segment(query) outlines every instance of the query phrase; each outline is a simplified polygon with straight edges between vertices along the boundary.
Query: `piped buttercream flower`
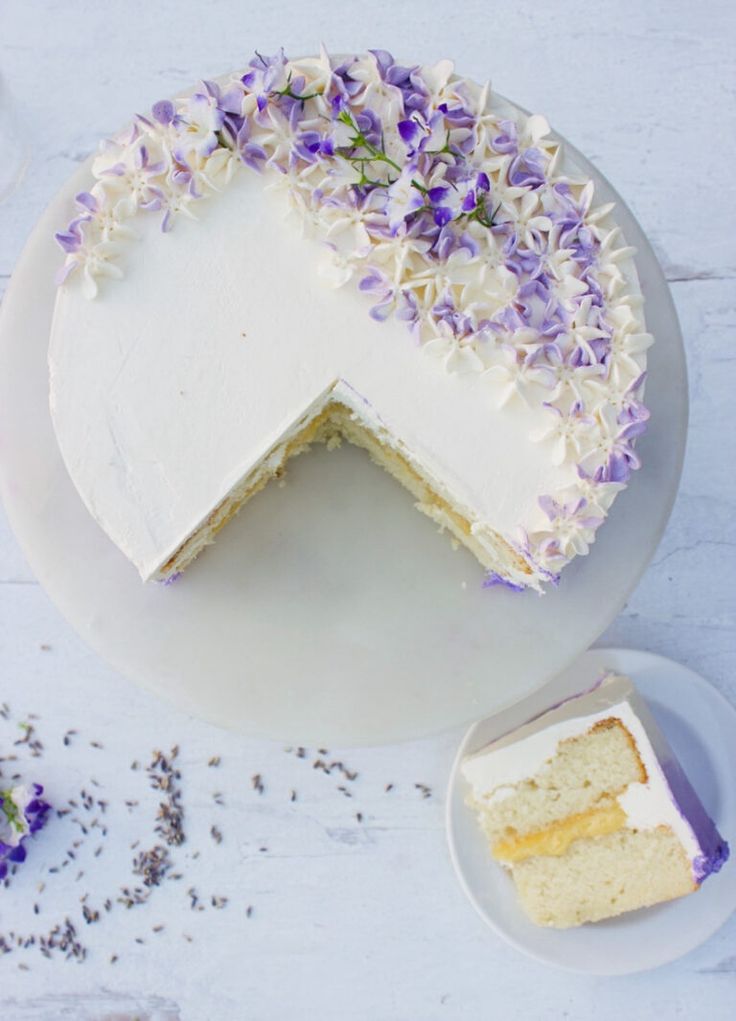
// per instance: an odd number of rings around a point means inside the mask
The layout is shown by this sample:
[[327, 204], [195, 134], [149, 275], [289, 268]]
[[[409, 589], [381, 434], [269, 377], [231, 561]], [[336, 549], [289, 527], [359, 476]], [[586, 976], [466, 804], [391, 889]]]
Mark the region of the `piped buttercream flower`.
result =
[[508, 344], [500, 344], [492, 353], [492, 361], [484, 373], [484, 379], [489, 384], [497, 407], [505, 407], [513, 398], [518, 398], [525, 404], [529, 404], [534, 394], [542, 392], [549, 384], [549, 372], [545, 365], [539, 363], [538, 355], [534, 354], [524, 356], [520, 351]]
[[560, 567], [574, 555], [586, 555], [595, 536], [595, 532], [602, 522], [604, 517], [593, 514], [584, 497], [564, 504], [548, 496], [543, 496], [538, 499], [540, 507], [548, 519], [549, 524], [531, 537], [537, 551], [537, 555], [550, 567]]
[[533, 442], [546, 442], [551, 443], [552, 464], [560, 465], [579, 456], [584, 436], [594, 424], [594, 419], [586, 413], [582, 402], [577, 401], [566, 411], [547, 401], [543, 406], [548, 415], [547, 425], [531, 433], [530, 438]]
[[596, 411], [596, 427], [587, 432], [579, 463], [588, 472], [595, 472], [602, 468], [604, 477], [608, 480], [618, 482], [627, 482], [632, 471], [640, 468], [640, 460], [633, 447], [633, 441], [646, 430], [646, 422], [621, 422], [615, 408], [605, 404]]

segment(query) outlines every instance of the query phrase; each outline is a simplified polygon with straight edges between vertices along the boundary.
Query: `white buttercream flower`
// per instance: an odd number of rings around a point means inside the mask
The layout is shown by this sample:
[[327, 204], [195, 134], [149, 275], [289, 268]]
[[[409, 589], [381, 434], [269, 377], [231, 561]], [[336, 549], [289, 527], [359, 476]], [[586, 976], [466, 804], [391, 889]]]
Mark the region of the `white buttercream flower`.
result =
[[485, 366], [475, 349], [473, 338], [457, 339], [444, 324], [439, 324], [438, 328], [440, 332], [434, 338], [423, 343], [422, 348], [426, 353], [441, 360], [446, 371], [461, 374], [478, 373], [482, 372]]
[[619, 413], [632, 401], [632, 385], [642, 379], [641, 373], [637, 371], [632, 372], [628, 363], [621, 358], [614, 355], [609, 361], [607, 374], [603, 375], [599, 374], [595, 377], [588, 377], [582, 382], [581, 391], [586, 401], [586, 405], [591, 411], [595, 411], [604, 404], [608, 404]]
[[67, 279], [73, 272], [81, 272], [83, 293], [86, 298], [93, 299], [98, 293], [97, 277], [105, 277], [119, 279], [123, 276], [122, 269], [114, 261], [120, 256], [121, 248], [119, 243], [102, 238], [97, 222], [87, 220], [76, 225], [74, 250], [69, 250], [62, 270], [58, 279], [60, 283]]
[[532, 442], [547, 442], [551, 444], [551, 458], [554, 465], [558, 466], [569, 460], [579, 457], [585, 435], [595, 423], [591, 416], [585, 414], [582, 404], [576, 403], [566, 412], [551, 403], [545, 403], [543, 407], [547, 414], [548, 420], [545, 425], [529, 434]]
[[505, 344], [500, 344], [491, 355], [491, 364], [484, 373], [484, 378], [490, 385], [497, 407], [504, 407], [513, 399], [519, 399], [525, 404], [530, 404], [533, 394], [541, 394], [549, 379], [548, 373], [545, 367], [535, 363], [533, 358], [523, 358], [515, 348]]
[[606, 314], [613, 327], [613, 332], [610, 342], [611, 359], [622, 364], [633, 378], [642, 372], [646, 361], [644, 354], [655, 341], [651, 334], [641, 331], [638, 319], [633, 316], [630, 309], [626, 307], [619, 307], [611, 310]]

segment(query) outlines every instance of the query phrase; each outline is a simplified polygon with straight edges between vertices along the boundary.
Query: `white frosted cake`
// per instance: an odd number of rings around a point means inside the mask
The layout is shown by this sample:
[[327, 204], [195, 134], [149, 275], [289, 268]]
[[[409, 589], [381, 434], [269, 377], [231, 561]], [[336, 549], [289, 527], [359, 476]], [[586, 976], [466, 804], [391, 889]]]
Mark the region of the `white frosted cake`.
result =
[[592, 184], [568, 158], [541, 116], [525, 117], [454, 71], [451, 62], [403, 68], [382, 50], [361, 57], [299, 59], [255, 57], [248, 68], [173, 102], [163, 101], [100, 149], [70, 225], [56, 236], [66, 253], [50, 339], [50, 397], [54, 427], [67, 469], [90, 513], [146, 579], [167, 579], [181, 572], [244, 503], [312, 441], [345, 438], [359, 445], [410, 490], [418, 507], [469, 549], [487, 571], [487, 583], [542, 590], [575, 555], [586, 554], [615, 497], [639, 463], [633, 447], [649, 416], [642, 402], [648, 345], [635, 266], [608, 206], [596, 206]]
[[654, 720], [628, 678], [608, 674], [589, 691], [574, 697], [464, 760], [461, 771], [469, 786], [468, 803], [475, 811], [494, 858], [512, 874], [522, 908], [536, 924], [563, 928], [596, 921], [691, 893], [728, 859], [728, 846], [715, 827]]

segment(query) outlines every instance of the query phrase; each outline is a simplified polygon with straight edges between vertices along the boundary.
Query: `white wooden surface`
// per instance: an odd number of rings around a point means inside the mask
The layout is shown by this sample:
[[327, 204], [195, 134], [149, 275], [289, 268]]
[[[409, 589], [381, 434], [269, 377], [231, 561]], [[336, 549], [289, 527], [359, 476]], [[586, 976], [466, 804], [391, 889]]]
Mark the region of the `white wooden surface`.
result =
[[[0, 891], [0, 932], [41, 933], [69, 915], [90, 953], [83, 965], [20, 950], [0, 958], [0, 1006], [7, 1021], [138, 1017], [174, 1021], [304, 1018], [409, 1021], [479, 1016], [497, 1018], [732, 1018], [736, 985], [736, 919], [686, 959], [647, 975], [608, 981], [553, 972], [524, 959], [485, 930], [465, 903], [448, 866], [442, 819], [443, 786], [458, 733], [407, 746], [329, 754], [360, 774], [353, 782], [312, 769], [313, 751], [303, 760], [270, 743], [241, 740], [181, 715], [138, 691], [86, 651], [38, 587], [5, 524], [0, 527], [0, 701], [10, 702], [11, 720], [0, 720], [0, 754], [18, 753], [22, 775], [41, 778], [59, 806], [82, 787], [108, 802], [106, 837], [91, 829], [69, 864], [51, 873], [82, 833], [69, 816], [52, 824], [9, 889]], [[372, 3], [209, 1], [4, 0], [0, 13], [0, 70], [22, 110], [32, 162], [22, 188], [0, 208], [0, 284], [7, 281], [26, 235], [49, 197], [101, 136], [153, 101], [198, 78], [241, 65], [253, 46], [269, 52], [282, 43], [292, 53], [313, 51], [322, 38], [334, 52], [379, 45], [421, 60], [460, 55], [462, 70], [480, 79], [490, 73], [500, 91], [541, 112], [595, 161], [631, 204], [661, 257], [681, 316], [691, 372], [692, 422], [682, 489], [666, 536], [638, 591], [603, 640], [663, 652], [697, 669], [736, 700], [734, 430], [726, 424], [733, 388], [735, 160], [733, 10], [731, 2], [677, 0], [560, 2]], [[157, 798], [130, 763], [179, 743], [187, 843], [173, 852], [182, 880], [164, 882], [145, 905], [127, 910], [118, 903], [95, 924], [84, 924], [79, 897], [97, 909], [131, 880], [132, 842], [151, 847]], [[32, 713], [45, 750], [38, 760], [12, 745]], [[194, 887], [207, 909], [191, 910], [188, 888]], [[251, 788], [255, 772], [263, 776], [263, 795]], [[230, 898], [221, 910], [211, 906], [211, 895]], [[220, 845], [208, 834], [213, 823], [223, 832]], [[65, 747], [61, 737], [70, 727], [79, 731]]]

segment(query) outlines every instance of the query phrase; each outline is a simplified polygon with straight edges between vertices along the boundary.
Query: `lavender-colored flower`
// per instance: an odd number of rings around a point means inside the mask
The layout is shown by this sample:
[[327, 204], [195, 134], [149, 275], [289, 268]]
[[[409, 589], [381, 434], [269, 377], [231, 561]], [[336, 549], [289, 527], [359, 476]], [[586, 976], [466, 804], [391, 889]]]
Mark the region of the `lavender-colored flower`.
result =
[[363, 82], [352, 77], [350, 73], [358, 58], [356, 58], [340, 65], [333, 70], [333, 77], [330, 90], [335, 89], [339, 95], [334, 98], [340, 98], [349, 102], [355, 101], [363, 90], [365, 86]]
[[539, 544], [539, 553], [544, 559], [554, 563], [561, 557], [564, 562], [574, 555], [587, 555], [596, 530], [603, 521], [602, 517], [592, 513], [585, 499], [581, 498], [564, 503], [559, 502], [550, 496], [541, 496], [538, 502], [550, 522], [551, 534], [545, 536]]
[[645, 433], [650, 416], [649, 410], [642, 402], [641, 397], [647, 373], [643, 372], [636, 378], [632, 382], [625, 390], [623, 404], [618, 416], [619, 424], [629, 428], [628, 436], [631, 440]]
[[451, 295], [447, 293], [431, 310], [431, 316], [435, 323], [441, 324], [457, 339], [468, 337], [476, 331], [472, 317], [461, 311], [457, 308]]
[[154, 104], [152, 108], [152, 115], [155, 122], [160, 125], [164, 126], [168, 126], [174, 123], [176, 116], [176, 112], [174, 104], [168, 100], [163, 100]]
[[200, 156], [209, 156], [219, 145], [218, 133], [223, 129], [226, 113], [217, 105], [217, 98], [204, 91], [195, 94], [188, 99], [186, 125], [180, 133], [180, 143], [174, 148], [174, 156], [183, 164], [187, 164], [189, 152], [193, 149]]
[[420, 134], [420, 129], [418, 121], [414, 118], [398, 121], [397, 128], [402, 139], [405, 143], [411, 147], [419, 140]]
[[304, 163], [309, 164], [316, 162], [319, 158], [325, 156], [330, 157], [334, 155], [334, 145], [331, 137], [320, 134], [317, 130], [308, 130], [295, 137], [291, 153]]
[[39, 831], [45, 823], [51, 806], [42, 798], [43, 786], [33, 783], [30, 788], [21, 785], [0, 791], [0, 881], [6, 877], [9, 863], [16, 864], [24, 861], [27, 853], [25, 843], [27, 837]]
[[405, 322], [416, 339], [419, 339], [419, 334], [421, 326], [421, 315], [418, 302], [415, 294], [410, 289], [403, 289], [398, 292], [396, 299], [395, 317], [400, 321]]
[[454, 128], [474, 128], [476, 121], [476, 117], [474, 113], [461, 105], [453, 106], [443, 103], [438, 108], [443, 115], [449, 127]]
[[504, 120], [500, 122], [501, 133], [492, 139], [491, 144], [494, 150], [500, 154], [509, 154], [516, 155], [518, 151], [518, 131], [516, 123], [510, 120]]
[[554, 375], [555, 384], [550, 396], [551, 402], [559, 399], [568, 389], [572, 392], [576, 403], [582, 404], [586, 384], [600, 380], [604, 372], [604, 368], [600, 363], [584, 364], [582, 351], [580, 347], [572, 345], [564, 345], [559, 339], [550, 342], [540, 333], [543, 342], [542, 355]]
[[409, 215], [424, 206], [424, 198], [421, 192], [416, 186], [417, 167], [412, 163], [406, 165], [395, 181], [387, 189], [388, 199], [386, 209], [389, 228], [395, 235], [404, 224]]
[[373, 319], [379, 322], [385, 321], [394, 309], [396, 300], [396, 293], [385, 274], [375, 268], [371, 268], [367, 274], [359, 281], [359, 289], [375, 296], [378, 300], [371, 308], [369, 313]]
[[274, 56], [264, 56], [257, 52], [249, 64], [250, 69], [241, 79], [242, 84], [251, 92], [264, 97], [273, 92], [283, 90], [288, 85], [288, 78], [287, 61], [282, 47]]
[[382, 143], [383, 127], [380, 117], [376, 112], [366, 107], [354, 115], [355, 122], [359, 130], [369, 144], [380, 147]]
[[427, 97], [426, 90], [420, 76], [418, 67], [404, 67], [396, 64], [392, 55], [386, 50], [375, 49], [368, 52], [374, 57], [379, 74], [383, 82], [396, 88], [401, 93], [403, 109], [406, 114], [416, 111], [423, 110], [426, 106]]
[[646, 421], [637, 421], [620, 423], [618, 414], [612, 406], [605, 404], [598, 409], [598, 426], [595, 446], [579, 462], [586, 471], [594, 471], [602, 467], [604, 480], [615, 482], [628, 482], [632, 470], [637, 470], [641, 463], [632, 442], [646, 430]]
[[545, 174], [546, 170], [547, 158], [543, 152], [536, 147], [530, 147], [516, 155], [509, 166], [508, 175], [509, 182], [512, 186], [519, 187], [538, 188], [546, 182]]

